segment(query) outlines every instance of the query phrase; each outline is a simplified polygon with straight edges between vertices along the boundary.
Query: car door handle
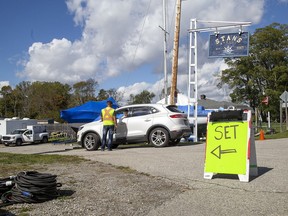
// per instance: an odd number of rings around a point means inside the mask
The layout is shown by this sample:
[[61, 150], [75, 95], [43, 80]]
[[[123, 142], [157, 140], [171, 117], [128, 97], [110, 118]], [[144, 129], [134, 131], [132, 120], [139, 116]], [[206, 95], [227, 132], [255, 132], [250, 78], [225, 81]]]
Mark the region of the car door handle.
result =
[[151, 121], [151, 119], [146, 119], [145, 122], [147, 122]]

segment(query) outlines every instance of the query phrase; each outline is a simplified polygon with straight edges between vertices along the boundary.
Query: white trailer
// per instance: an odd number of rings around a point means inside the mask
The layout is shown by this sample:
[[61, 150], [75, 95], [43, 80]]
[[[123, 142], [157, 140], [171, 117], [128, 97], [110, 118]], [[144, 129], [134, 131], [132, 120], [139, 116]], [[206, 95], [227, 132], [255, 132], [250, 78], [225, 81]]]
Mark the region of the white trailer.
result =
[[27, 129], [27, 126], [30, 125], [35, 125], [37, 124], [37, 120], [33, 119], [26, 118], [20, 119], [16, 117], [12, 117], [14, 118], [6, 118], [2, 120], [0, 120], [0, 142], [3, 135], [11, 134], [15, 129]]

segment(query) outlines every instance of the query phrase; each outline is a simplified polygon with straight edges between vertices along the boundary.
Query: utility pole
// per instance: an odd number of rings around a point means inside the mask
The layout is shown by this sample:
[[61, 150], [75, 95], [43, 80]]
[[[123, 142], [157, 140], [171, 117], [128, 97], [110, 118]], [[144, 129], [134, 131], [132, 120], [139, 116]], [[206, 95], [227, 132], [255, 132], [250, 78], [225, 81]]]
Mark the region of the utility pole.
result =
[[179, 38], [180, 28], [181, 10], [181, 0], [177, 0], [176, 7], [175, 29], [174, 36], [173, 53], [172, 72], [171, 88], [170, 97], [170, 103], [171, 105], [175, 105], [175, 95], [177, 98], [177, 80], [178, 66], [178, 62], [179, 44]]
[[166, 8], [166, 0], [163, 0], [163, 21], [164, 29], [159, 26], [163, 31], [164, 33], [164, 92], [165, 104], [168, 104], [168, 99], [167, 90], [168, 86], [167, 85], [168, 81], [167, 76], [167, 36], [168, 32], [166, 30], [167, 26], [166, 25]]

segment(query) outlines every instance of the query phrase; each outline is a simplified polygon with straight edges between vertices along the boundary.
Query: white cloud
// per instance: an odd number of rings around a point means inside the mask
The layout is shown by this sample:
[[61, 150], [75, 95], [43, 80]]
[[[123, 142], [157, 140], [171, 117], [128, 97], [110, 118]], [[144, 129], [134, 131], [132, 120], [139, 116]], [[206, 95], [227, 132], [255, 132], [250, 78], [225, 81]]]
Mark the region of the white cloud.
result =
[[[162, 23], [162, 1], [136, 0], [117, 1], [113, 0], [66, 0], [68, 9], [74, 17], [75, 25], [81, 25], [83, 29], [82, 37], [75, 41], [71, 41], [67, 38], [55, 39], [48, 43], [33, 43], [29, 49], [29, 57], [24, 63], [24, 70], [17, 75], [29, 80], [52, 81], [59, 81], [67, 83], [71, 83], [93, 78], [101, 83], [111, 77], [116, 77], [126, 72], [132, 72], [128, 76], [133, 76], [133, 70], [146, 64], [150, 64], [155, 68], [160, 69], [163, 64], [163, 33], [159, 27]], [[178, 88], [187, 88], [187, 75], [187, 54], [187, 31], [191, 18], [207, 20], [250, 21], [258, 24], [263, 14], [265, 0], [254, 1], [248, 0], [232, 0], [224, 2], [220, 0], [188, 0], [182, 2], [181, 33], [181, 43], [179, 55], [179, 70], [181, 75]], [[203, 54], [199, 54], [201, 65], [201, 73], [206, 73], [200, 80], [201, 85], [198, 92], [210, 91], [211, 97], [217, 97], [221, 92], [211, 90], [216, 86], [215, 78], [208, 71], [219, 69], [223, 62], [218, 60], [214, 62], [208, 61], [207, 66]], [[141, 76], [139, 82], [124, 88], [127, 92], [136, 94], [141, 92], [144, 88], [156, 90], [162, 85], [163, 81], [156, 81], [150, 84], [141, 82]], [[168, 0], [168, 10], [169, 52], [171, 52], [173, 40], [175, 0]], [[171, 68], [171, 59], [169, 59], [167, 68]]]
[[[198, 97], [199, 99], [201, 94], [205, 94], [207, 98], [222, 101], [229, 101], [229, 96], [230, 91], [225, 85], [222, 89], [218, 89], [217, 86], [218, 82], [217, 75], [220, 75], [221, 71], [228, 68], [224, 61], [225, 60], [217, 60], [214, 62], [208, 63], [203, 65], [202, 67], [198, 69]], [[123, 93], [123, 101], [129, 100], [130, 93], [135, 95], [141, 93], [144, 89], [154, 93], [155, 95], [153, 102], [158, 102], [161, 98], [159, 98], [164, 85], [164, 80], [162, 79], [154, 83], [150, 83], [144, 82], [138, 83], [128, 86], [122, 86], [116, 90]], [[177, 84], [177, 88], [181, 93], [188, 94], [188, 72], [184, 73], [178, 75]], [[171, 76], [169, 76], [168, 81], [170, 84]], [[191, 97], [193, 97], [193, 93], [191, 91]], [[170, 93], [168, 91], [168, 96]]]
[[123, 93], [123, 101], [128, 101], [130, 97], [131, 94], [135, 95], [140, 93], [144, 90], [150, 90], [153, 85], [145, 82], [140, 82], [142, 83], [134, 83], [133, 85], [127, 86], [122, 86], [117, 89], [117, 91]]

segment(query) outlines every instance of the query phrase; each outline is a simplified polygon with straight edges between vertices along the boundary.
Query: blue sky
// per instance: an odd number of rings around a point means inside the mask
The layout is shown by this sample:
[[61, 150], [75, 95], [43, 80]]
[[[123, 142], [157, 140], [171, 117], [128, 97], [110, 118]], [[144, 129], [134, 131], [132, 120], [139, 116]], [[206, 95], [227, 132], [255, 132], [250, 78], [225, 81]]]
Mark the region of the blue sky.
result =
[[[162, 25], [162, 0], [129, 0], [125, 1], [111, 0], [7, 0], [0, 0], [0, 87], [7, 83], [14, 87], [21, 81], [57, 81], [70, 84], [92, 78], [98, 81], [99, 87], [104, 89], [115, 88], [124, 93], [126, 99], [131, 93], [136, 94], [146, 89], [159, 95], [163, 87], [163, 34], [158, 26]], [[226, 2], [219, 0], [187, 0], [182, 2], [181, 33], [181, 41], [179, 57], [179, 75], [178, 88], [183, 92], [187, 91], [187, 30], [189, 26], [189, 20], [193, 18], [211, 20], [252, 21], [253, 25], [249, 27], [248, 31], [252, 32], [257, 28], [264, 27], [274, 22], [287, 23], [288, 0], [231, 0]], [[223, 60], [205, 61], [205, 55], [201, 62], [205, 62], [200, 67], [199, 81], [200, 87], [199, 94], [204, 93], [210, 98], [217, 99], [229, 99], [227, 90], [216, 90], [217, 81], [211, 74], [216, 73], [225, 68]], [[168, 75], [171, 71], [171, 63], [174, 26], [175, 1], [167, 0], [168, 18], [167, 24], [169, 33], [168, 44]]]

